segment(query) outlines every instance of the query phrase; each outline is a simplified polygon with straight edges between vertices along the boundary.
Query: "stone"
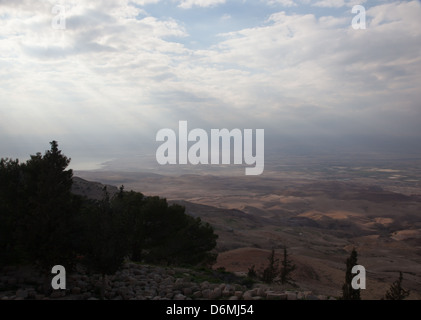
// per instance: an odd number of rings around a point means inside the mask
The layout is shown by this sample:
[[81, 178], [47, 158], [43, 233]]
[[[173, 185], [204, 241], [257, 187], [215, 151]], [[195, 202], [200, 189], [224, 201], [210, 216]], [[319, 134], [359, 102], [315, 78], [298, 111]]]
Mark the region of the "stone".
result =
[[198, 299], [203, 297], [202, 293], [201, 291], [197, 291], [193, 293], [193, 298]]
[[174, 296], [174, 300], [184, 300], [187, 298], [182, 294], [177, 294]]
[[267, 288], [265, 287], [261, 287], [257, 288], [257, 293], [255, 293], [259, 296], [265, 297], [266, 296], [266, 292]]
[[209, 289], [204, 289], [206, 290], [202, 290], [202, 294], [203, 298], [208, 299], [209, 299], [211, 294], [211, 290]]
[[165, 273], [165, 269], [161, 267], [157, 267], [156, 266], [155, 271], [157, 274], [161, 274]]
[[183, 289], [183, 292], [185, 296], [193, 295], [191, 294], [193, 293], [191, 288], [189, 287], [187, 287]]
[[182, 278], [177, 278], [174, 284], [174, 288], [177, 290], [179, 290], [183, 288], [184, 286], [184, 279]]
[[243, 299], [246, 300], [252, 300], [253, 297], [252, 296], [250, 292], [248, 291], [243, 294]]
[[138, 281], [135, 277], [129, 277], [126, 281], [127, 284], [132, 287], [136, 285], [137, 285]]
[[231, 298], [230, 296], [228, 300], [239, 300], [239, 297], [237, 296], [231, 296]]
[[155, 274], [154, 273], [153, 278], [156, 283], [160, 283], [162, 279], [160, 275], [159, 274]]
[[255, 290], [249, 290], [245, 292], [244, 295], [247, 295], [252, 297], [255, 296]]
[[192, 287], [191, 285], [192, 292], [200, 291], [201, 290], [200, 286], [199, 286], [196, 284], [192, 284]]
[[230, 290], [228, 290], [226, 288], [222, 291], [222, 295], [223, 297], [227, 297], [231, 296], [231, 294]]
[[268, 291], [266, 298], [266, 299], [271, 300], [286, 300], [287, 298], [287, 294], [283, 293], [269, 292]]
[[124, 291], [121, 295], [124, 300], [129, 300], [129, 299], [134, 297], [135, 295], [135, 294], [130, 288], [126, 288], [128, 289]]
[[210, 300], [211, 298], [212, 300], [221, 298], [222, 294], [221, 288], [216, 288], [211, 292], [210, 296]]
[[295, 293], [290, 292], [286, 293], [287, 295], [287, 300], [297, 300], [297, 295]]
[[219, 288], [219, 285], [214, 283], [210, 284], [209, 285], [209, 289], [214, 290], [215, 288]]
[[135, 269], [132, 271], [135, 276], [140, 276], [144, 274], [145, 273], [141, 270], [139, 269]]
[[52, 292], [50, 296], [51, 299], [55, 299], [60, 298], [65, 296], [65, 291], [57, 290], [53, 292]]

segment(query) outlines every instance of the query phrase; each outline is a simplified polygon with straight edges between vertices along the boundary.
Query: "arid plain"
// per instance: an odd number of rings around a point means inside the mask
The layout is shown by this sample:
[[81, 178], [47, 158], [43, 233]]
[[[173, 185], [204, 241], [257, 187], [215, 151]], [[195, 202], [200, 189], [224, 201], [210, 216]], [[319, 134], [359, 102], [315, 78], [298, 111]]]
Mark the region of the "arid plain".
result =
[[222, 267], [229, 271], [244, 273], [253, 265], [258, 269], [266, 265], [269, 252], [273, 247], [280, 253], [285, 245], [298, 269], [294, 270], [294, 279], [299, 288], [334, 297], [340, 296], [345, 276], [345, 261], [354, 246], [359, 254], [358, 262], [367, 269], [367, 289], [362, 292], [362, 299], [381, 299], [390, 286], [399, 277], [399, 271], [403, 272], [403, 287], [412, 291], [409, 299], [421, 299], [421, 166], [419, 160], [411, 157], [405, 159], [357, 160], [326, 161], [320, 158], [290, 159], [281, 165], [270, 164], [262, 176], [244, 176], [243, 168], [224, 168], [216, 173], [171, 173], [112, 171], [108, 170], [76, 171], [74, 176], [114, 186], [124, 185], [126, 190], [134, 190], [149, 195], [157, 195], [185, 206], [188, 213], [210, 223], [219, 236], [217, 249], [219, 254], [215, 268]]

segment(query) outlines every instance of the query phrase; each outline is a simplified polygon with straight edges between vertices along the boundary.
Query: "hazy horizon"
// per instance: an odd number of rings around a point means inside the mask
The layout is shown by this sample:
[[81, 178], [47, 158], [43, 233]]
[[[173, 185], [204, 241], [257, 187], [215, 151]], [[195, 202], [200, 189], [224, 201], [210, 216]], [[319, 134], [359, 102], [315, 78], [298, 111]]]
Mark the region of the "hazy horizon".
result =
[[[64, 154], [72, 158], [71, 168], [84, 169], [98, 168], [102, 163], [153, 156], [159, 144], [155, 140], [156, 133], [163, 128], [177, 129], [179, 120], [187, 120], [191, 129], [265, 129], [265, 157], [271, 160], [288, 156], [324, 155], [332, 158], [355, 154], [367, 155], [380, 154], [402, 157], [421, 155], [421, 1], [360, 0], [264, 0], [260, 1], [220, 0], [127, 0], [115, 2], [107, 1], [20, 1], [0, 1], [0, 157], [18, 158], [23, 161], [36, 152], [43, 152], [49, 148], [48, 141], [57, 140]], [[356, 14], [351, 12], [354, 4], [366, 7], [367, 25], [365, 30], [353, 30], [351, 23]], [[57, 4], [65, 7], [66, 29], [54, 30], [52, 23], [57, 15], [51, 11]]]

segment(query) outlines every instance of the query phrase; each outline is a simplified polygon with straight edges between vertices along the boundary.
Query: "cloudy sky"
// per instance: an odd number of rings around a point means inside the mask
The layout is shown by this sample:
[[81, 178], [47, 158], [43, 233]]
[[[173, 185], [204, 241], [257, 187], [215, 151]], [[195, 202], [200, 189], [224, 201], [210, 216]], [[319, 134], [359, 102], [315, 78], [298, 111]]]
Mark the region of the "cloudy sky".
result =
[[[100, 0], [0, 0], [0, 156], [27, 159], [30, 154], [48, 149], [50, 140], [58, 140], [62, 150], [71, 157], [75, 168], [88, 168], [87, 164], [154, 152], [158, 145], [154, 137], [161, 128], [177, 128], [179, 120], [187, 120], [191, 128], [266, 129], [266, 152], [298, 149], [305, 146], [334, 153], [345, 150], [379, 150], [387, 152], [421, 152], [421, 1], [357, 0]], [[352, 27], [353, 5], [363, 5], [366, 10], [366, 30], [356, 30]], [[64, 6], [65, 29], [57, 29], [58, 13]]]

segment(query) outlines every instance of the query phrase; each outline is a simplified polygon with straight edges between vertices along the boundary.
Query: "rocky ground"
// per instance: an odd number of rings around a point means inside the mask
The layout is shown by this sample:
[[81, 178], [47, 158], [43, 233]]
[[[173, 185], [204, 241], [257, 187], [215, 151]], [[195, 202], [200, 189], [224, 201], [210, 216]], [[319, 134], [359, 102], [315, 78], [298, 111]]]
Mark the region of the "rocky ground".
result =
[[[109, 300], [254, 300], [271, 300], [318, 300], [335, 299], [327, 296], [315, 295], [311, 291], [302, 292], [298, 290], [275, 285], [271, 286], [260, 283], [253, 283], [244, 278], [223, 271], [199, 270], [184, 268], [169, 268], [131, 263], [126, 263], [123, 268], [114, 275], [106, 277], [104, 299]], [[0, 300], [99, 300], [102, 278], [98, 275], [87, 275], [83, 270], [67, 275], [66, 280], [66, 290], [45, 290], [46, 280], [29, 267], [4, 267], [0, 273]]]

